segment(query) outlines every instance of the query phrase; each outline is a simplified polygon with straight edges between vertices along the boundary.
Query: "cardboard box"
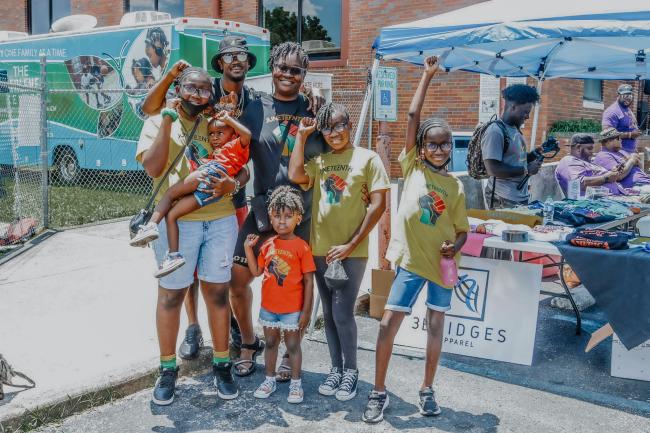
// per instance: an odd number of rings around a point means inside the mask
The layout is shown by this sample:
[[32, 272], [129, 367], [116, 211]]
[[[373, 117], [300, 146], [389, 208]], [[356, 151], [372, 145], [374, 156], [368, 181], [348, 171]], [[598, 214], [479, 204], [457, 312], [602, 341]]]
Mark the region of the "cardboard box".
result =
[[614, 332], [612, 343], [611, 376], [646, 381], [650, 381], [650, 340], [628, 351], [620, 341]]
[[509, 224], [521, 224], [529, 226], [531, 228], [542, 223], [542, 218], [537, 216], [524, 214], [511, 211], [497, 210], [468, 209], [466, 214], [470, 217], [486, 220], [492, 219], [504, 221]]
[[395, 276], [395, 272], [391, 270], [383, 270], [373, 269], [371, 275], [370, 307], [369, 311], [369, 315], [374, 318], [381, 319], [390, 289]]

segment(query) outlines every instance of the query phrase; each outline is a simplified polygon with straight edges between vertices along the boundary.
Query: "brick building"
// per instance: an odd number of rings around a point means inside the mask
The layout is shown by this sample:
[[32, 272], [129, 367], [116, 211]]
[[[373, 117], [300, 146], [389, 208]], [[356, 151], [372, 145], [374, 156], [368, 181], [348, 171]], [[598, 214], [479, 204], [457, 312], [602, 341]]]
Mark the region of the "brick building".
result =
[[[84, 13], [96, 16], [100, 26], [118, 24], [123, 13], [133, 10], [152, 9], [166, 10], [174, 15], [225, 18], [246, 23], [268, 27], [277, 38], [300, 39], [304, 46], [319, 42], [312, 50], [312, 70], [333, 73], [333, 88], [341, 90], [363, 90], [372, 57], [371, 45], [381, 27], [419, 19], [474, 4], [477, 0], [412, 0], [406, 3], [389, 0], [168, 0], [104, 0], [97, 2], [78, 0], [18, 0], [7, 4], [0, 18], [0, 30], [30, 31], [36, 29], [38, 20], [47, 21], [41, 27], [63, 15]], [[543, 137], [555, 121], [584, 118], [599, 121], [604, 107], [616, 99], [616, 89], [620, 82], [593, 80], [575, 80], [557, 79], [545, 82], [541, 101], [538, 133]], [[479, 120], [481, 80], [478, 74], [455, 72], [440, 75], [434, 80], [424, 110], [425, 115], [435, 114], [446, 118], [455, 130], [471, 131]], [[392, 139], [392, 175], [399, 176], [399, 170], [396, 161], [405, 131], [406, 111], [420, 76], [419, 68], [398, 62], [384, 65], [398, 67], [398, 120], [386, 125], [382, 128]], [[299, 31], [293, 29], [273, 31], [278, 20], [272, 14], [286, 12], [284, 19], [292, 13], [305, 19]], [[532, 120], [527, 123], [525, 132], [530, 133]], [[506, 79], [501, 79], [499, 85], [502, 89], [506, 84]], [[311, 38], [320, 38], [324, 40], [304, 42]], [[31, 3], [40, 5], [38, 10], [31, 7]], [[637, 92], [638, 97], [648, 98]], [[319, 19], [313, 24], [314, 16]]]

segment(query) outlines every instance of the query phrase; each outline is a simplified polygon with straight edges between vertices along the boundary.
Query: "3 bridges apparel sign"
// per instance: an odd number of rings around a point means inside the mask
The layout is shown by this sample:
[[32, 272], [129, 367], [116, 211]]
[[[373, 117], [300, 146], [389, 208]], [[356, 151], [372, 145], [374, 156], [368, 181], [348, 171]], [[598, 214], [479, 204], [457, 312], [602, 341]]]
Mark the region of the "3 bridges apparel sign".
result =
[[[445, 352], [528, 365], [531, 365], [535, 339], [542, 268], [540, 265], [470, 257], [462, 257], [461, 265], [458, 271], [459, 283], [453, 290], [451, 308], [446, 314], [443, 335], [443, 343], [442, 350]], [[426, 285], [414, 305], [412, 314], [406, 318], [396, 337], [395, 344], [421, 349], [426, 348]]]

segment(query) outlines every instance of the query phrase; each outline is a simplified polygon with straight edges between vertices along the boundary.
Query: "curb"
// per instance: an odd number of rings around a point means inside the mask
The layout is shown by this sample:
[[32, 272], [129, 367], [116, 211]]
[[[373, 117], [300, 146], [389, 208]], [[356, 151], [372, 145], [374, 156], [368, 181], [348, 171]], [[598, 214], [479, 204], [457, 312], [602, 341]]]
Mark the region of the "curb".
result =
[[[50, 401], [32, 408], [27, 408], [17, 415], [10, 415], [5, 419], [0, 419], [0, 433], [26, 432], [49, 424], [58, 422], [66, 418], [95, 407], [101, 406], [154, 386], [158, 375], [158, 367], [138, 372], [131, 376], [114, 379], [103, 385]], [[200, 375], [211, 371], [212, 347], [203, 347], [195, 360], [182, 360], [179, 364], [179, 377]]]

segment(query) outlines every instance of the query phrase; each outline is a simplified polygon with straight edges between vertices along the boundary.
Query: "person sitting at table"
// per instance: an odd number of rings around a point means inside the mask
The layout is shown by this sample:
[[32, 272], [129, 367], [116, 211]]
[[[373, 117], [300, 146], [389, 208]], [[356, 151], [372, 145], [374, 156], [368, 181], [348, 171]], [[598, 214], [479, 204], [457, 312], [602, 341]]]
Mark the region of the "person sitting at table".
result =
[[607, 128], [601, 132], [599, 138], [602, 148], [600, 152], [596, 154], [593, 163], [607, 170], [618, 170], [622, 176], [620, 184], [625, 188], [650, 184], [650, 177], [643, 170], [641, 159], [637, 153], [631, 153], [622, 149], [621, 133], [614, 128]]
[[616, 168], [608, 170], [591, 162], [594, 149], [594, 139], [588, 134], [581, 133], [572, 135], [570, 143], [570, 154], [562, 158], [557, 167], [555, 173], [555, 177], [566, 196], [570, 180], [580, 179], [580, 195], [584, 195], [587, 186], [599, 186], [606, 187], [612, 195], [626, 195], [625, 189], [619, 182], [622, 177], [620, 172]]

